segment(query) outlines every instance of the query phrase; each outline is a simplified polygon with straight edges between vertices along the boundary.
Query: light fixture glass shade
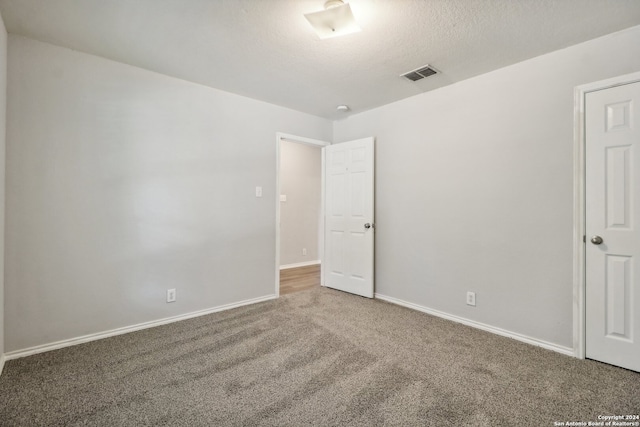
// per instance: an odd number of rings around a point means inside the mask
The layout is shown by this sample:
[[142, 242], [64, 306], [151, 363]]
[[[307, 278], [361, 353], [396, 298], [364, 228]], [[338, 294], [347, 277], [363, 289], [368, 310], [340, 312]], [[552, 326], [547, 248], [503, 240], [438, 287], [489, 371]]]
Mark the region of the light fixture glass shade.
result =
[[354, 17], [349, 4], [343, 4], [338, 6], [334, 6], [322, 11], [306, 14], [304, 15], [316, 32], [320, 39], [325, 39], [353, 33], [361, 30]]

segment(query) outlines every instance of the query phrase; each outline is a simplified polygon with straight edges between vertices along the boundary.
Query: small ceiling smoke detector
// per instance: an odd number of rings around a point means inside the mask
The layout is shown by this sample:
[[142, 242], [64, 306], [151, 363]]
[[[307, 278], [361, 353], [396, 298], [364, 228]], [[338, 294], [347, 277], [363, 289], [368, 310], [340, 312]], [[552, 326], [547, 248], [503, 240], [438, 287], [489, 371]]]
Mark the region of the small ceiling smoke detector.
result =
[[342, 112], [346, 112], [350, 110], [349, 106], [345, 105], [341, 105], [337, 106], [337, 111]]
[[415, 70], [410, 71], [401, 75], [401, 77], [407, 78], [409, 80], [413, 81], [417, 81], [430, 76], [437, 74], [437, 71], [432, 67], [428, 65], [419, 68]]
[[338, 36], [350, 34], [361, 30], [354, 17], [349, 4], [345, 4], [342, 0], [328, 0], [324, 5], [324, 10], [317, 12], [305, 14], [305, 17], [314, 29], [320, 39], [325, 39]]

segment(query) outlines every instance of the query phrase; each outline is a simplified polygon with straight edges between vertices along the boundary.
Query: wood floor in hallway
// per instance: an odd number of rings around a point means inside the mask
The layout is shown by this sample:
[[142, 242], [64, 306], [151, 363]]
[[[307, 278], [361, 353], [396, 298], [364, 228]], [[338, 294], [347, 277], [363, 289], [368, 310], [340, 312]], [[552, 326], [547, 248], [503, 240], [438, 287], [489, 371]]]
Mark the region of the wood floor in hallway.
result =
[[280, 294], [282, 295], [312, 288], [320, 285], [320, 264], [308, 266], [286, 269], [280, 271]]

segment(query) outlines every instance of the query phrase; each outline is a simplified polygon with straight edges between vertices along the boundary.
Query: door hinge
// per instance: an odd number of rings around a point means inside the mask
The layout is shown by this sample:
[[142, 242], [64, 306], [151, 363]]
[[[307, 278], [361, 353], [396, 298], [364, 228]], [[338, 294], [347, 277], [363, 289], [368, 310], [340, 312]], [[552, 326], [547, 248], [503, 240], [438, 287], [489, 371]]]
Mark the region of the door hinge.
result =
[[583, 235], [583, 243], [586, 243], [586, 235]]

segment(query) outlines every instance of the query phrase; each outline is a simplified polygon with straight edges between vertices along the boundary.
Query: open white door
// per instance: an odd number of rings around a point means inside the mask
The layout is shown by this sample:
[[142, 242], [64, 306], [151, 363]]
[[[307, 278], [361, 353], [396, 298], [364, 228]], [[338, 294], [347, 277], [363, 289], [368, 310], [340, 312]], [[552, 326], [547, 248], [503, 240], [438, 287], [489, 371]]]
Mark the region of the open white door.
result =
[[586, 98], [585, 130], [586, 186], [586, 249], [586, 290], [585, 313], [586, 335], [586, 357], [640, 372], [640, 140], [640, 82], [587, 93]]
[[324, 148], [325, 180], [325, 248], [323, 274], [325, 286], [370, 298], [374, 296], [374, 138], [363, 139], [332, 145]]

